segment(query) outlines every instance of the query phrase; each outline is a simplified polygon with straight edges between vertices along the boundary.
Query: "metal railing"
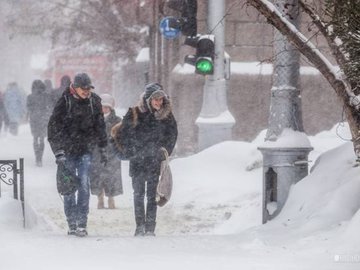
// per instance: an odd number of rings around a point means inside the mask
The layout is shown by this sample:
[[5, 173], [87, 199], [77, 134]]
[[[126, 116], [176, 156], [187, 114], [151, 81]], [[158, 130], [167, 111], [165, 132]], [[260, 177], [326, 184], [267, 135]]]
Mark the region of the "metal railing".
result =
[[19, 167], [17, 160], [0, 160], [0, 197], [1, 199], [2, 187], [2, 183], [3, 183], [9, 186], [13, 186], [13, 195], [14, 199], [18, 200], [20, 199], [22, 209], [23, 219], [23, 226], [25, 229], [25, 215], [24, 192], [24, 159], [20, 157], [19, 162]]

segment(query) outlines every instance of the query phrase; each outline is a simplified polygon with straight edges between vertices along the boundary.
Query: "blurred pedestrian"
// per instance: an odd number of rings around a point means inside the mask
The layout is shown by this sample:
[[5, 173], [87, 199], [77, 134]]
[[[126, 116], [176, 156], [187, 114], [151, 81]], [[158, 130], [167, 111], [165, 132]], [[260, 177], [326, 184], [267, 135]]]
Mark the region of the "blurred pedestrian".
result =
[[54, 89], [53, 88], [52, 81], [49, 79], [45, 79], [44, 82], [46, 88], [46, 92], [48, 95], [52, 95], [51, 94]]
[[[136, 225], [135, 236], [141, 236], [146, 235], [155, 236], [156, 218], [157, 210], [156, 191], [159, 180], [161, 162], [166, 158], [164, 150], [170, 155], [174, 148], [177, 138], [177, 124], [172, 112], [170, 100], [164, 91], [162, 86], [157, 83], [151, 83], [145, 86], [145, 90], [142, 95], [138, 106], [130, 109], [124, 117], [121, 125], [120, 132], [115, 133], [115, 142], [124, 146], [125, 154], [130, 157], [130, 175], [132, 179], [135, 219]], [[144, 201], [145, 193], [147, 198], [146, 211]]]
[[[108, 209], [115, 209], [115, 202], [114, 197], [123, 194], [123, 190], [121, 170], [121, 162], [113, 153], [111, 146], [108, 140], [108, 147], [106, 148], [108, 159], [107, 165], [104, 167], [101, 163], [101, 156], [98, 148], [94, 150], [92, 166], [90, 175], [91, 187], [91, 193], [98, 197], [97, 209], [101, 209], [105, 208], [104, 196], [108, 197]], [[107, 94], [100, 95], [101, 99], [102, 108], [104, 115], [108, 139], [110, 141], [110, 133], [113, 126], [121, 121], [121, 119], [116, 113], [114, 109], [115, 105], [115, 100], [111, 95]]]
[[6, 113], [3, 100], [3, 95], [1, 91], [0, 92], [0, 134], [3, 126], [4, 124], [5, 126], [6, 117]]
[[27, 98], [27, 107], [29, 118], [31, 131], [33, 138], [33, 145], [35, 156], [36, 161], [36, 165], [40, 167], [42, 166], [42, 159], [44, 151], [44, 140], [46, 136], [47, 132], [48, 117], [49, 105], [49, 95], [46, 91], [46, 87], [44, 83], [40, 80], [34, 80], [32, 84], [31, 93]]
[[49, 120], [51, 114], [54, 107], [55, 103], [53, 100], [53, 92], [54, 90], [52, 82], [50, 79], [46, 79], [42, 82], [45, 84], [46, 90], [45, 90], [47, 98], [46, 103], [47, 101], [47, 112], [46, 110], [47, 119]]
[[6, 112], [8, 119], [8, 124], [9, 132], [13, 135], [17, 135], [18, 133], [19, 124], [25, 119], [26, 113], [26, 95], [24, 91], [20, 88], [16, 82], [8, 83], [8, 86], [4, 94], [4, 104]]
[[71, 83], [71, 80], [69, 76], [67, 75], [65, 75], [61, 77], [60, 84], [59, 88], [56, 88], [52, 90], [51, 95], [51, 99], [53, 106], [54, 107], [57, 102], [62, 96], [64, 92], [67, 88], [68, 89]]
[[55, 156], [57, 165], [62, 168], [67, 168], [73, 175], [77, 175], [77, 189], [68, 195], [64, 195], [64, 209], [68, 225], [68, 234], [83, 237], [87, 235], [87, 224], [89, 209], [90, 189], [89, 172], [92, 160], [92, 154], [97, 145], [101, 156], [101, 162], [104, 166], [107, 162], [106, 152], [107, 138], [100, 97], [91, 91], [94, 87], [91, 82], [90, 77], [85, 73], [81, 73], [74, 76], [74, 81], [65, 91], [62, 96], [57, 102], [49, 121], [48, 128], [48, 139]]

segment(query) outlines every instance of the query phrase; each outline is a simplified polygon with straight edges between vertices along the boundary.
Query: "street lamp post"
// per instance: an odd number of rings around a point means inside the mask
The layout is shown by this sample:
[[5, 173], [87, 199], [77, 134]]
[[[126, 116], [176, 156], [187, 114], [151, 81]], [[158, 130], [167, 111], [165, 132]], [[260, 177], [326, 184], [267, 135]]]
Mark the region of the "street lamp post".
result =
[[[282, 209], [287, 199], [290, 187], [308, 174], [308, 154], [312, 149], [309, 143], [298, 145], [292, 145], [280, 143], [283, 133], [285, 129], [291, 130], [287, 136], [299, 136], [298, 134], [303, 132], [301, 105], [301, 98], [299, 84], [299, 53], [278, 30], [275, 29], [274, 38], [274, 51], [275, 59], [274, 63], [273, 84], [271, 91], [271, 96], [269, 124], [264, 146], [258, 148], [263, 154], [263, 222], [264, 223], [276, 216]], [[298, 0], [275, 0], [274, 5], [282, 12], [285, 17], [297, 27], [299, 21], [298, 4]]]

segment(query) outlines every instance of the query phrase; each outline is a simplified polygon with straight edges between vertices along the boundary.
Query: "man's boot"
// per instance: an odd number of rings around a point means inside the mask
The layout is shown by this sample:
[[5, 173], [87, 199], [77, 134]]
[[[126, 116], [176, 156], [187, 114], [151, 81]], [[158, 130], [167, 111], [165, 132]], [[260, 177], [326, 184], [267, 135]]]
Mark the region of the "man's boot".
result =
[[115, 209], [116, 208], [115, 205], [115, 201], [113, 197], [109, 196], [108, 199], [108, 205], [109, 209]]
[[156, 222], [146, 222], [145, 227], [145, 235], [148, 236], [155, 236], [155, 233], [154, 233], [156, 225]]
[[136, 228], [134, 236], [137, 237], [146, 235], [145, 234], [145, 226], [143, 225], [137, 225]]
[[104, 209], [104, 191], [102, 191], [98, 196], [98, 203], [97, 208], [100, 209]]

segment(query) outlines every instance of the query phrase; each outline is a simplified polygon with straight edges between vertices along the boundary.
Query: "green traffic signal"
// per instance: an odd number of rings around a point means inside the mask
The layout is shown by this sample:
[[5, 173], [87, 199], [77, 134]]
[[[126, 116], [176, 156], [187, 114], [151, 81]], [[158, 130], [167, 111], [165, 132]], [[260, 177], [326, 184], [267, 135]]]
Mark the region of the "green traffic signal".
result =
[[202, 74], [213, 74], [213, 63], [211, 59], [203, 58], [201, 58], [196, 61], [196, 72]]
[[210, 75], [214, 74], [214, 68], [215, 50], [214, 35], [197, 35], [196, 37], [192, 36], [185, 39], [185, 44], [190, 46], [196, 48], [196, 55], [185, 55], [185, 63], [195, 66], [195, 73], [203, 75]]

